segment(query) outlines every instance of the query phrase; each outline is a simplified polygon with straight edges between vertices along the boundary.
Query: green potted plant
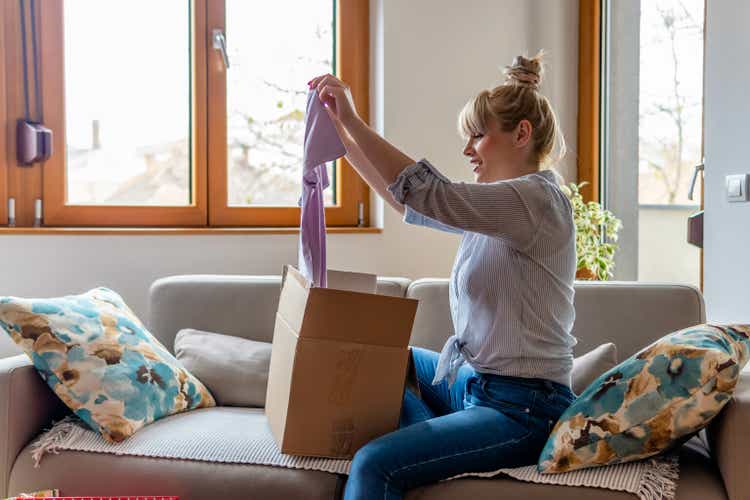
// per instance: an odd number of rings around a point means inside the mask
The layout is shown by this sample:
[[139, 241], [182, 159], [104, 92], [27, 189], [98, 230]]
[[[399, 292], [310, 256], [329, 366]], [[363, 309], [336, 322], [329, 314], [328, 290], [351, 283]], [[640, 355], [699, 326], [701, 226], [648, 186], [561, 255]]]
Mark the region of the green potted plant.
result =
[[611, 211], [603, 209], [599, 203], [593, 201], [585, 202], [579, 189], [588, 183], [584, 182], [579, 184], [571, 183], [561, 187], [571, 202], [576, 229], [577, 279], [592, 280], [606, 280], [612, 277], [612, 271], [614, 267], [614, 256], [618, 247], [617, 242], [618, 234], [623, 224]]

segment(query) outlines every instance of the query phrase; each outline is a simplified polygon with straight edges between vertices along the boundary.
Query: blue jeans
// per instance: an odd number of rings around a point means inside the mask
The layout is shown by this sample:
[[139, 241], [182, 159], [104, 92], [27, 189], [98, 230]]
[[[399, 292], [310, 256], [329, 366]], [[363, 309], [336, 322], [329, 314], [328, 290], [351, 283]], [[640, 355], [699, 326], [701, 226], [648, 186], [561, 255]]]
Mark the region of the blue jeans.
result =
[[422, 400], [407, 389], [404, 399], [400, 429], [375, 439], [357, 451], [353, 460], [344, 495], [345, 500], [400, 500], [407, 490], [467, 472], [486, 472], [505, 467], [516, 467], [535, 464], [552, 428], [563, 411], [571, 404], [575, 397], [569, 388], [561, 384], [541, 379], [530, 379], [477, 373], [466, 364], [461, 368], [454, 385], [449, 389], [446, 380], [435, 386], [431, 385], [438, 359], [438, 353], [413, 347], [414, 360]]

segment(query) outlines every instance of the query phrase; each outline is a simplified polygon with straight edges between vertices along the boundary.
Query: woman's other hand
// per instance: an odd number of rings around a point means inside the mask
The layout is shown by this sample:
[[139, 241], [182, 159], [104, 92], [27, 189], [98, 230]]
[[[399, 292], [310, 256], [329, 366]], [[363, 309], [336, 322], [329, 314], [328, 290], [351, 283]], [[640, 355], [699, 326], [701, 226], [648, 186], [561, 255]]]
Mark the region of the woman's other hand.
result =
[[308, 84], [310, 89], [316, 89], [318, 95], [332, 119], [339, 121], [345, 127], [360, 119], [354, 104], [350, 89], [346, 84], [336, 77], [330, 74], [326, 74], [313, 78]]

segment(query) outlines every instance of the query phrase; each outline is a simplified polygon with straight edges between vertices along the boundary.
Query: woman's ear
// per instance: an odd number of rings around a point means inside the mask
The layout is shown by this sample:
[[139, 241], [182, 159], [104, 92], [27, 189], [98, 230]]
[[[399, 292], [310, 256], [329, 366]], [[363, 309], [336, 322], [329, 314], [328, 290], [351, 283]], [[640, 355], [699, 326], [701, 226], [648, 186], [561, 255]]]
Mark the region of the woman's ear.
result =
[[513, 142], [516, 147], [522, 148], [526, 146], [531, 139], [533, 127], [529, 121], [523, 118], [518, 124], [515, 129], [513, 133]]

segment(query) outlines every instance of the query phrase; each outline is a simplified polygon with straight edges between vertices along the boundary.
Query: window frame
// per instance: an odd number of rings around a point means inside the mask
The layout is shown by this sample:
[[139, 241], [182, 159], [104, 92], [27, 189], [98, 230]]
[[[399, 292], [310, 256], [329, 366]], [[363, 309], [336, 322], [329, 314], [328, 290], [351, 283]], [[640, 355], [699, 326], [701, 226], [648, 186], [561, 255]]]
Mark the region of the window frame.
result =
[[65, 204], [67, 184], [66, 179], [65, 113], [63, 15], [63, 0], [42, 2], [41, 20], [41, 54], [42, 91], [46, 125], [50, 127], [55, 135], [55, 146], [53, 156], [44, 164], [43, 188], [44, 226], [204, 226], [207, 217], [205, 143], [206, 130], [202, 125], [205, 115], [206, 95], [205, 72], [199, 69], [205, 67], [206, 47], [202, 42], [206, 28], [205, 11], [206, 0], [192, 0], [190, 4], [192, 37], [191, 44], [194, 58], [191, 64], [191, 116], [191, 142], [193, 202], [189, 205], [181, 206], [72, 205]]
[[579, 0], [579, 55], [578, 78], [578, 115], [577, 138], [577, 183], [585, 182], [589, 183], [580, 190], [585, 201], [601, 202], [600, 184], [601, 174], [600, 169], [601, 143], [600, 136], [603, 123], [601, 114], [602, 44], [602, 9], [601, 0]]
[[[17, 167], [15, 157], [15, 129], [1, 131], [8, 142], [7, 157], [0, 160], [0, 220], [7, 224], [7, 200], [10, 195], [16, 199], [16, 226], [29, 228], [34, 222], [34, 204], [36, 199], [43, 199], [43, 226], [53, 228], [97, 227], [232, 228], [294, 227], [299, 225], [300, 211], [298, 207], [227, 207], [226, 122], [226, 80], [220, 56], [211, 46], [210, 32], [216, 28], [224, 29], [224, 2], [216, 0], [191, 0], [192, 46], [193, 59], [191, 63], [192, 108], [191, 112], [192, 204], [183, 206], [66, 205], [65, 165], [66, 159], [64, 85], [63, 0], [36, 2], [42, 97], [45, 125], [53, 129], [55, 150], [48, 162], [30, 167]], [[354, 100], [363, 119], [369, 121], [369, 0], [336, 0], [337, 72], [351, 87]], [[6, 116], [2, 127], [9, 129], [23, 113], [23, 80], [9, 76], [21, 74], [20, 35], [18, 2], [4, 2], [4, 38], [0, 42], [0, 55], [5, 54], [5, 63], [0, 70], [0, 77], [7, 86], [0, 85], [0, 116]], [[343, 159], [336, 162], [338, 205], [326, 207], [327, 225], [345, 227], [369, 225], [369, 189], [353, 168]], [[29, 93], [33, 111], [34, 96], [32, 87]], [[360, 202], [364, 221], [360, 221]]]
[[[610, 193], [613, 180], [607, 165], [607, 134], [612, 132], [605, 130], [611, 117], [607, 117], [609, 102], [605, 105], [604, 101], [611, 98], [608, 91], [607, 72], [610, 61], [606, 60], [609, 40], [605, 39], [609, 35], [611, 16], [609, 0], [579, 0], [579, 53], [578, 152], [577, 165], [578, 183], [585, 181], [590, 183], [581, 190], [585, 200], [603, 203], [606, 209], [611, 207], [621, 193]], [[635, 225], [636, 238], [630, 242], [630, 248], [626, 248], [621, 234], [619, 258], [638, 258], [638, 216], [636, 207]], [[704, 249], [700, 247], [699, 258], [699, 290], [704, 291]], [[708, 1], [704, 0], [703, 86], [705, 90], [705, 59], [707, 34], [705, 30]], [[701, 155], [704, 155], [705, 123], [705, 93], [702, 102], [702, 122]], [[699, 174], [700, 181], [700, 211], [704, 210], [705, 172]], [[638, 280], [628, 276], [620, 279]], [[620, 269], [624, 267], [619, 261]]]
[[[2, 2], [0, 7], [4, 14], [0, 20], [2, 27], [3, 45], [0, 60], [3, 64], [4, 80], [0, 94], [4, 93], [4, 104], [0, 106], [0, 114], [3, 124], [6, 156], [0, 160], [0, 184], [4, 186], [0, 191], [5, 193], [0, 200], [2, 218], [4, 225], [8, 223], [7, 207], [9, 198], [15, 198], [15, 226], [33, 226], [35, 214], [35, 200], [41, 197], [41, 166], [37, 164], [31, 167], [18, 167], [16, 161], [16, 119], [24, 117], [25, 113], [23, 80], [14, 75], [22, 75], [22, 47], [20, 41], [21, 30], [19, 20], [20, 12], [18, 2]], [[30, 112], [36, 117], [36, 102], [33, 88], [29, 90]], [[26, 31], [30, 34], [30, 7], [27, 3], [26, 22]], [[32, 43], [27, 45], [27, 54], [31, 55]], [[39, 3], [37, 3], [37, 15], [39, 11]]]
[[[355, 105], [363, 120], [369, 122], [369, 0], [337, 0], [335, 8], [336, 16], [336, 74], [350, 86]], [[299, 207], [233, 207], [228, 205], [228, 189], [227, 168], [212, 169], [209, 178], [209, 225], [213, 227], [251, 226], [266, 226], [279, 227], [299, 225], [300, 211]], [[227, 130], [223, 125], [226, 121], [226, 71], [218, 51], [213, 50], [208, 52], [208, 93], [210, 102], [208, 106], [208, 130], [218, 132], [208, 134], [208, 156], [210, 165], [227, 165]], [[344, 158], [336, 162], [337, 175], [335, 175], [338, 205], [325, 207], [327, 226], [357, 226], [359, 221], [359, 203], [363, 204], [364, 226], [369, 224], [369, 197], [367, 185]], [[207, 18], [210, 31], [217, 28], [226, 33], [224, 2], [209, 2]], [[211, 43], [208, 31], [206, 43]]]
[[[7, 111], [7, 102], [8, 100], [7, 89], [5, 37], [8, 30], [4, 22], [0, 22], [0, 150], [6, 154], [0, 156], [0, 224], [4, 225], [8, 225], [8, 167], [11, 156], [11, 152], [8, 146], [9, 129], [8, 125], [10, 120]], [[3, 14], [3, 19], [7, 18], [8, 2], [5, 2], [0, 8], [0, 10]]]

